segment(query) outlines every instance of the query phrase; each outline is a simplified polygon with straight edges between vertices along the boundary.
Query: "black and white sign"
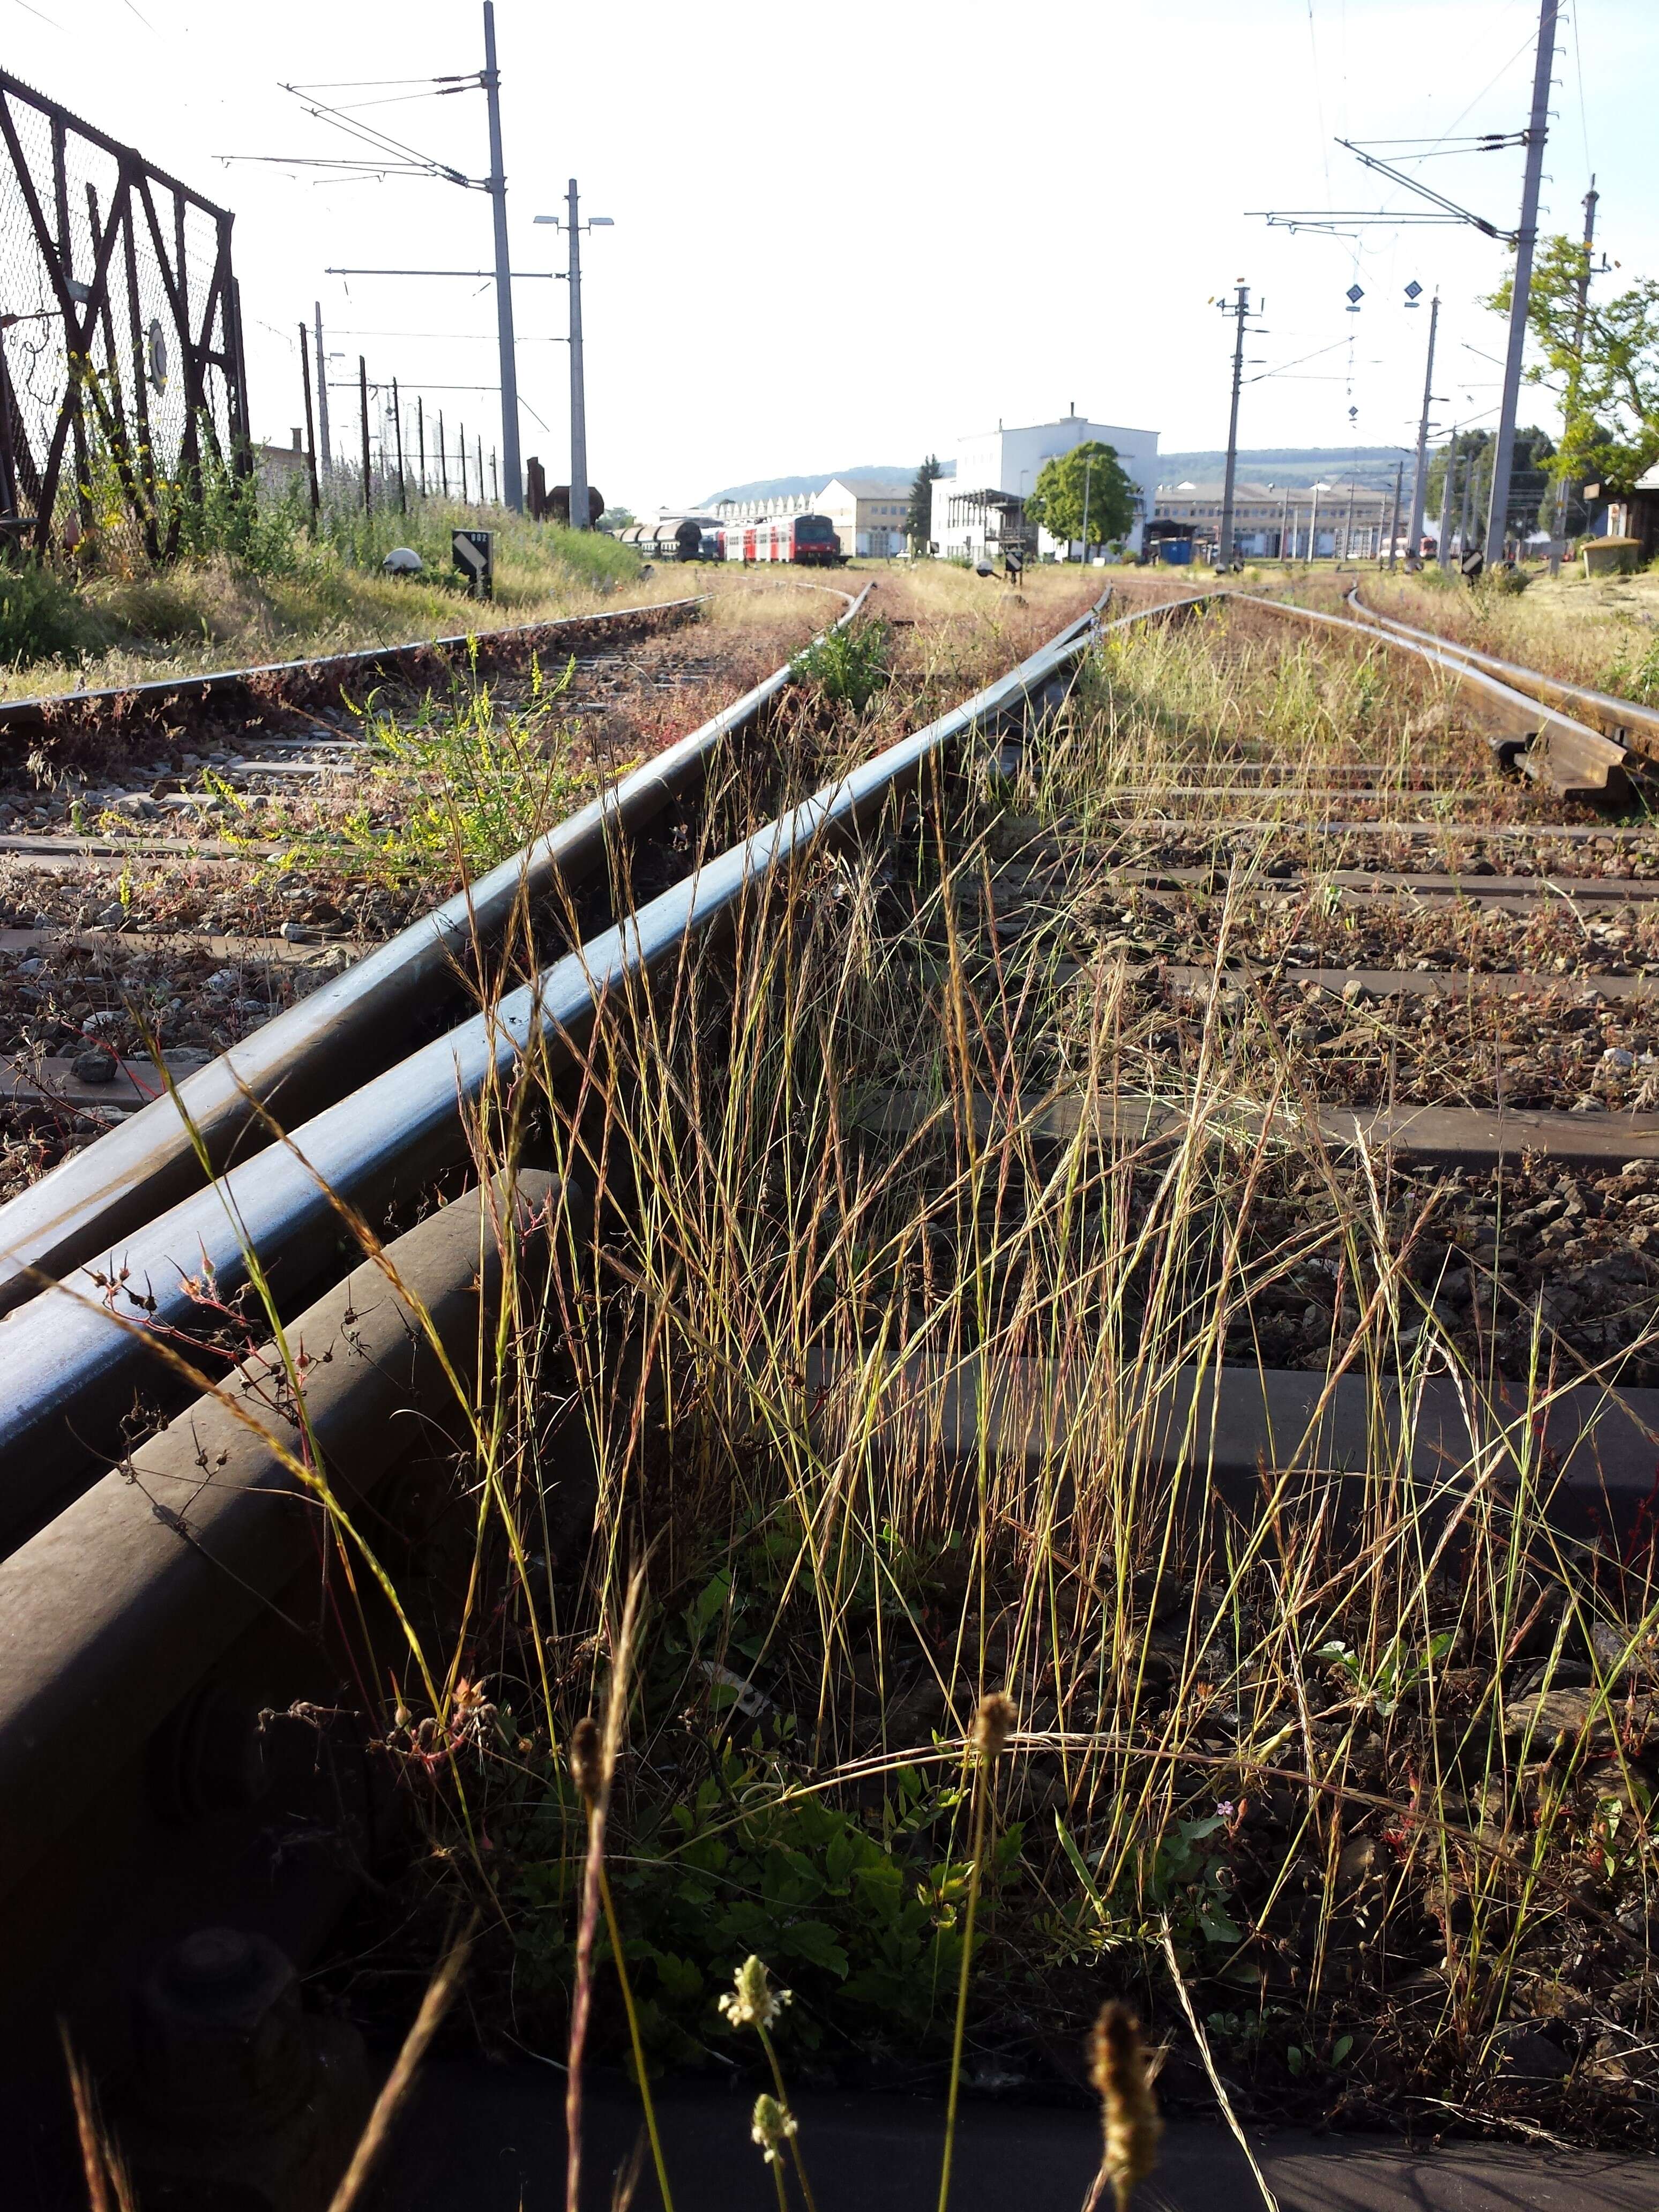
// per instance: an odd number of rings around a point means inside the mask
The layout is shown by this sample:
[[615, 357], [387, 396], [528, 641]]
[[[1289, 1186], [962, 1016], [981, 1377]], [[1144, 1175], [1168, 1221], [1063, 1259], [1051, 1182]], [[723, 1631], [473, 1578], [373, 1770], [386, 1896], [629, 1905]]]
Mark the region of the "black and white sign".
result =
[[455, 570], [465, 578], [471, 596], [493, 599], [493, 531], [472, 529], [455, 529], [453, 532], [453, 556]]

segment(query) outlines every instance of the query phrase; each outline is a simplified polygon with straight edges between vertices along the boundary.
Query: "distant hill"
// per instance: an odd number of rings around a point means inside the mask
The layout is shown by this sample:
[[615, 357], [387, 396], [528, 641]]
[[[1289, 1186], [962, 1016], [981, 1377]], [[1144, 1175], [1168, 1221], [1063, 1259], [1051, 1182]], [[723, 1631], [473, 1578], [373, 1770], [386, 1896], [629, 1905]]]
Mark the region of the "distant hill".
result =
[[815, 495], [836, 477], [849, 480], [857, 477], [913, 479], [917, 464], [889, 465], [861, 465], [856, 468], [832, 470], [811, 475], [787, 476], [737, 484], [710, 493], [698, 506], [705, 511], [724, 499], [737, 501], [759, 501], [802, 495]]
[[[1270, 483], [1279, 488], [1304, 489], [1321, 480], [1346, 485], [1351, 479], [1364, 488], [1392, 489], [1397, 465], [1404, 459], [1409, 479], [1413, 458], [1398, 447], [1332, 448], [1240, 449], [1237, 456], [1239, 478], [1255, 483]], [[1212, 482], [1221, 479], [1225, 467], [1225, 449], [1158, 453], [1159, 483], [1170, 486], [1182, 481]]]

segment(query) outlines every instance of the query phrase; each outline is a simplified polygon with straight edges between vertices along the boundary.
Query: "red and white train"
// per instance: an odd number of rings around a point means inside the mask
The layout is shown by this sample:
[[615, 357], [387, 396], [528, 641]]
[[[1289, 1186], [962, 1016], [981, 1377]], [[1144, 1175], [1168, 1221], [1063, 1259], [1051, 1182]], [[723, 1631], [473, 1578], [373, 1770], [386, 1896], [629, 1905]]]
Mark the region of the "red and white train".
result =
[[723, 547], [717, 557], [744, 562], [789, 562], [805, 565], [832, 565], [844, 559], [833, 524], [826, 516], [799, 514], [787, 517], [725, 523], [719, 531]]

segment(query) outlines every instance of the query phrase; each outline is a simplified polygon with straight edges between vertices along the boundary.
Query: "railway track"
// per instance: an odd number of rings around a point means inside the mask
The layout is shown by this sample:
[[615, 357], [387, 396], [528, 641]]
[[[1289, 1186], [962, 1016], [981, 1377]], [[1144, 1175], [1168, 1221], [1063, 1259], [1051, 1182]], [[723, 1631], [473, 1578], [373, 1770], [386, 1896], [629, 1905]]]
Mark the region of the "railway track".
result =
[[[155, 1966], [188, 1930], [222, 1918], [305, 1960], [398, 1833], [395, 1779], [459, 1754], [453, 1681], [418, 1743], [366, 1680], [408, 1677], [409, 1620], [355, 1583], [356, 1622], [316, 1603], [319, 1564], [332, 1548], [440, 1583], [423, 1552], [454, 1540], [453, 1473], [488, 1457], [474, 1404], [501, 1412], [527, 1312], [551, 1316], [552, 1395], [574, 1404], [619, 1340], [623, 1425], [657, 1471], [678, 1466], [670, 1408], [718, 1441], [891, 1484], [893, 1499], [979, 1492], [983, 1558], [1042, 1526], [1067, 1559], [1132, 1503], [1085, 1499], [1103, 1456], [1202, 1540], [1310, 1511], [1328, 1534], [1375, 1526], [1384, 1492], [1412, 1494], [1414, 1530], [1443, 1544], [1478, 1498], [1581, 1559], [1626, 1557], [1653, 1501], [1658, 1413], [1659, 1131], [1659, 854], [1647, 830], [1571, 817], [1624, 769], [1553, 720], [1526, 820], [1480, 818], [1515, 735], [1518, 684], [1410, 649], [1435, 700], [1454, 676], [1487, 786], [1451, 744], [1438, 787], [1365, 756], [1375, 733], [1333, 708], [1321, 758], [1273, 761], [1269, 737], [1235, 782], [1238, 733], [1164, 727], [1146, 702], [1231, 612], [1193, 598], [1074, 622], [1010, 673], [720, 851], [580, 920], [466, 1017], [431, 1003], [439, 975], [499, 963], [532, 887], [612, 876], [615, 836], [670, 809], [783, 684], [787, 672], [165, 1097], [0, 1212], [6, 1320], [0, 1788], [34, 1812], [0, 1844], [0, 1888], [36, 1901], [11, 1991], [21, 2022], [50, 1990], [114, 2081], [143, 2069], [158, 2172], [177, 2081], [155, 2051], [185, 2043], [191, 1994]], [[568, 1606], [613, 1468], [599, 1440], [557, 1425], [522, 1602]], [[764, 1619], [732, 1681], [763, 1711], [801, 1709]], [[1380, 801], [1465, 799], [1457, 821], [1332, 821], [1362, 784]], [[1358, 623], [1306, 619], [1332, 688], [1357, 680]], [[957, 1680], [934, 1655], [908, 1680], [946, 1731], [966, 1724]], [[1291, 610], [1285, 646], [1227, 647], [1241, 685], [1304, 647]], [[235, 1301], [251, 1282], [286, 1327], [257, 1344]], [[149, 2037], [136, 2062], [111, 1996], [137, 1988]], [[1215, 793], [1285, 803], [1262, 819], [1206, 817]], [[820, 1288], [798, 1291], [788, 1255], [823, 1235]], [[1566, 877], [1551, 856], [1604, 841], [1601, 874]], [[1397, 844], [1449, 842], [1448, 865], [1398, 866]], [[726, 1317], [706, 1293], [720, 1264], [742, 1310]], [[1025, 1664], [981, 1618], [994, 1672]], [[211, 1389], [214, 1335], [241, 1357]], [[1021, 1718], [1036, 1752], [1065, 1721]], [[321, 1869], [291, 1844], [325, 1836]]]

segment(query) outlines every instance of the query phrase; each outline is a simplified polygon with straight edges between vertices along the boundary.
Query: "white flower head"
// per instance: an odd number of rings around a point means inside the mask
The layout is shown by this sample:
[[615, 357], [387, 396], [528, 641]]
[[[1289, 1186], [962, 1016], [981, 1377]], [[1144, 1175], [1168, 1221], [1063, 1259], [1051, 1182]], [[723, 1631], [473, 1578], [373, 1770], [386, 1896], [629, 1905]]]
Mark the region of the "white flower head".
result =
[[736, 1972], [734, 1990], [719, 1999], [719, 2008], [735, 2027], [753, 2027], [763, 2031], [775, 2023], [782, 2007], [793, 2001], [793, 1991], [773, 1988], [766, 1964], [752, 1954]]
[[787, 2107], [770, 2094], [763, 2094], [757, 2099], [752, 2118], [751, 2140], [761, 2148], [767, 2164], [781, 2164], [783, 2143], [798, 2134], [798, 2121]]

